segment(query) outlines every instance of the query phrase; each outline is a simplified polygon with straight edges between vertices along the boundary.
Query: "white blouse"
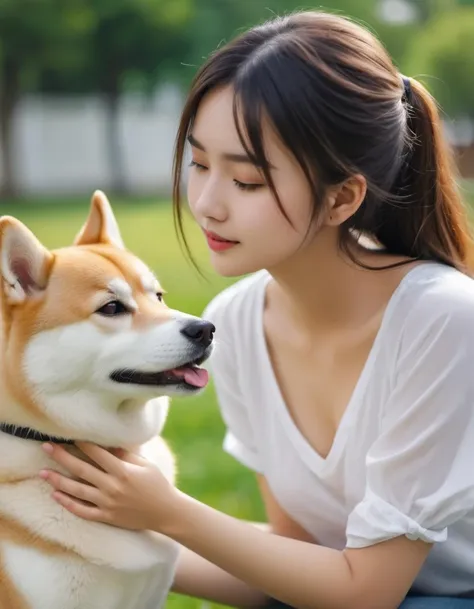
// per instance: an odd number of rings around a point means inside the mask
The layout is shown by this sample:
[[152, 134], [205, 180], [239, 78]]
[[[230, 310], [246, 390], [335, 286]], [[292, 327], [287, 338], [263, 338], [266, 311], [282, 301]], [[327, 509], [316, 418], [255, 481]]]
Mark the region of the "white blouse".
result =
[[246, 466], [264, 475], [279, 505], [322, 545], [335, 548], [368, 546], [400, 535], [435, 543], [413, 589], [426, 594], [474, 594], [474, 280], [444, 265], [428, 262], [409, 270], [390, 300], [371, 352], [345, 411], [328, 456], [324, 459], [313, 449], [296, 426], [285, 405], [270, 363], [263, 332], [263, 311], [265, 288], [271, 276], [264, 271], [245, 278], [219, 294], [202, 315], [216, 324], [217, 348], [209, 363], [222, 415], [227, 427], [223, 448]]

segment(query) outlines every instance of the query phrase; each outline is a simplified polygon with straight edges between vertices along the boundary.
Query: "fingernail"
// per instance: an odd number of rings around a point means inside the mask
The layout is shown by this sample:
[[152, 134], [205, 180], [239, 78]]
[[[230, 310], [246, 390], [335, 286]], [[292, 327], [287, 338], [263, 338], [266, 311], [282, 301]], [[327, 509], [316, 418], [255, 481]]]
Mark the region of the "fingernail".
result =
[[44, 478], [42, 479], [46, 479], [48, 476], [48, 471], [46, 470], [41, 470], [39, 473], [39, 477]]
[[42, 445], [43, 450], [47, 453], [50, 454], [53, 452], [53, 446], [50, 444], [47, 443]]

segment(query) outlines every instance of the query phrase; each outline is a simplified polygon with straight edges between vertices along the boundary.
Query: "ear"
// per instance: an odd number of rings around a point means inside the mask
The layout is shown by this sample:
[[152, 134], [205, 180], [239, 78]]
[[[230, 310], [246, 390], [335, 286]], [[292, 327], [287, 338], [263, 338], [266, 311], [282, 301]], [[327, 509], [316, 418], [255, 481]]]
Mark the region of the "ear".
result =
[[328, 208], [326, 223], [327, 226], [339, 226], [356, 213], [365, 198], [367, 190], [367, 180], [361, 175], [357, 174], [349, 178], [343, 182], [328, 189], [328, 194], [327, 198]]
[[19, 303], [24, 301], [29, 297], [45, 289], [48, 281], [54, 257], [39, 241], [35, 236], [24, 224], [12, 217], [6, 216], [0, 218], [0, 242], [1, 268], [3, 289], [8, 299], [13, 303]]
[[74, 241], [74, 245], [109, 244], [121, 249], [125, 249], [118, 225], [111, 206], [105, 194], [101, 191], [97, 190], [93, 195], [91, 202], [89, 217]]

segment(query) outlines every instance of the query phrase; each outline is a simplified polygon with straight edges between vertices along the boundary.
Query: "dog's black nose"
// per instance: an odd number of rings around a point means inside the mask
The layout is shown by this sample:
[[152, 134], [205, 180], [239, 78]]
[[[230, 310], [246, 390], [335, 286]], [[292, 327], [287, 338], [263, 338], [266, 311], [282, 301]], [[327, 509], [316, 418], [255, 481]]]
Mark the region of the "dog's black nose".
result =
[[181, 333], [188, 338], [194, 343], [198, 345], [206, 348], [211, 344], [215, 330], [215, 326], [210, 322], [202, 320], [193, 320], [185, 325], [181, 330]]

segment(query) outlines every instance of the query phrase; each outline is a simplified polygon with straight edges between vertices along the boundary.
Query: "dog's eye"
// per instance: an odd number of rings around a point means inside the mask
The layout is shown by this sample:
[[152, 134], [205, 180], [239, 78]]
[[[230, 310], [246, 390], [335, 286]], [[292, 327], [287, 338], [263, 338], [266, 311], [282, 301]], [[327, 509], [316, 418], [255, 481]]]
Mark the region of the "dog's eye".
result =
[[127, 308], [119, 301], [112, 301], [99, 308], [96, 312], [104, 316], [110, 317], [120, 315], [129, 312]]
[[158, 292], [157, 291], [156, 296], [159, 302], [162, 302], [163, 300], [163, 294], [162, 292]]

